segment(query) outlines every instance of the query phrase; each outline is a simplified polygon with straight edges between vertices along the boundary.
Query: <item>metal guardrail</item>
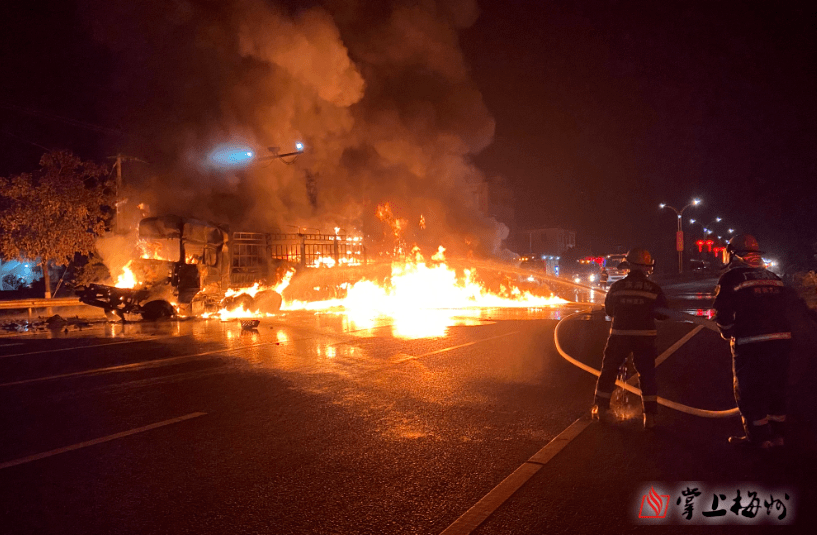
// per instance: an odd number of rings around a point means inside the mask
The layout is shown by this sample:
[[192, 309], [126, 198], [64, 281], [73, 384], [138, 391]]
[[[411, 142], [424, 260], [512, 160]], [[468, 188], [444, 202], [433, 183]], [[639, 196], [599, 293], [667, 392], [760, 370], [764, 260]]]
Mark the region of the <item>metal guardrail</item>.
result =
[[76, 297], [65, 297], [63, 298], [52, 298], [48, 299], [44, 298], [24, 299], [5, 301], [0, 301], [0, 310], [16, 310], [54, 307], [77, 306], [85, 305]]

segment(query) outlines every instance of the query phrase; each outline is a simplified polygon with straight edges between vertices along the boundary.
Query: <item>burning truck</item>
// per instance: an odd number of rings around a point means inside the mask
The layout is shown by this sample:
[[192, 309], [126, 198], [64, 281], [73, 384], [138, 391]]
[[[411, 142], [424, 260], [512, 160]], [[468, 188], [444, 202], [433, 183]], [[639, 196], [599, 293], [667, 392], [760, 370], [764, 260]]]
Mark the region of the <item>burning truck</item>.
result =
[[[230, 310], [240, 308], [267, 313], [277, 312], [283, 303], [281, 293], [293, 275], [317, 267], [366, 265], [366, 251], [360, 238], [336, 234], [231, 231], [227, 226], [171, 215], [141, 219], [138, 228], [138, 246], [140, 257], [129, 262], [125, 269], [129, 280], [114, 285], [92, 284], [79, 291], [79, 301], [104, 309], [109, 316], [141, 315], [143, 319], [151, 320], [174, 315], [187, 316], [205, 316], [226, 308]], [[335, 280], [329, 280], [316, 284], [311, 276], [308, 292], [330, 292], [339, 286]], [[301, 298], [312, 299], [327, 296], [310, 293]]]

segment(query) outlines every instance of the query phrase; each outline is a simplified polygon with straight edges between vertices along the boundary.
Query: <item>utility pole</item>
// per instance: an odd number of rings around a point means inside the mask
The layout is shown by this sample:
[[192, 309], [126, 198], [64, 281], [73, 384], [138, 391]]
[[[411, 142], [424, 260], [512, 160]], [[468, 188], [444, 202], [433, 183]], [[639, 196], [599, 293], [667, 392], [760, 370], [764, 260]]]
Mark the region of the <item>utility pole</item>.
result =
[[115, 206], [116, 210], [115, 215], [114, 230], [117, 234], [123, 232], [120, 214], [120, 205], [125, 203], [127, 201], [120, 198], [122, 187], [122, 161], [137, 161], [143, 163], [148, 163], [136, 157], [122, 155], [119, 153], [115, 156], [108, 157], [110, 159], [114, 159], [115, 161], [114, 165], [116, 169], [116, 197]]

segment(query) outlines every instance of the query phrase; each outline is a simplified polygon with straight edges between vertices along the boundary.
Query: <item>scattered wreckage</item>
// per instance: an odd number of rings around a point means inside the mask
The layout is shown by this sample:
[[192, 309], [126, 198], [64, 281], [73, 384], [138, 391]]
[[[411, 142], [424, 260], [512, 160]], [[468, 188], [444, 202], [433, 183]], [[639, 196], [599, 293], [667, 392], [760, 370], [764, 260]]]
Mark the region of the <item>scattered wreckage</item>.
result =
[[[139, 283], [131, 289], [101, 284], [91, 284], [79, 290], [78, 295], [81, 302], [104, 309], [110, 318], [139, 315], [147, 321], [173, 316], [201, 316], [239, 307], [271, 314], [281, 309], [282, 295], [273, 289], [290, 272], [304, 272], [316, 267], [332, 265], [358, 265], [366, 263], [365, 247], [356, 237], [353, 241], [345, 235], [231, 231], [227, 226], [171, 215], [143, 219], [139, 224], [138, 235], [141, 257], [132, 261], [130, 267]], [[248, 292], [240, 291], [254, 286], [258, 291]], [[320, 288], [310, 282], [310, 291]], [[334, 283], [325, 286], [334, 287]]]

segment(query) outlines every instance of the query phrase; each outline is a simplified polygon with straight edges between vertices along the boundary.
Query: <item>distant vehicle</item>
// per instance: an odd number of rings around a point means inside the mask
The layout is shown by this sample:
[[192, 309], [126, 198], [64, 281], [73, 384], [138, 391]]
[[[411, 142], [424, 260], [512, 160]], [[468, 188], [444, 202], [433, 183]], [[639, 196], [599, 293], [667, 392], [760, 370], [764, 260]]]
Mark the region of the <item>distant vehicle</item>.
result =
[[713, 267], [711, 262], [707, 260], [697, 259], [690, 259], [690, 268], [692, 272], [697, 273], [708, 273], [713, 271]]
[[623, 279], [628, 273], [628, 269], [621, 269], [618, 267], [626, 258], [626, 254], [611, 254], [604, 257], [604, 263], [603, 267], [607, 270], [609, 276], [608, 281], [608, 286], [619, 280]]
[[600, 267], [594, 262], [585, 263], [577, 262], [574, 264], [561, 266], [560, 276], [568, 278], [578, 284], [582, 284], [588, 286], [595, 286], [599, 284]]

